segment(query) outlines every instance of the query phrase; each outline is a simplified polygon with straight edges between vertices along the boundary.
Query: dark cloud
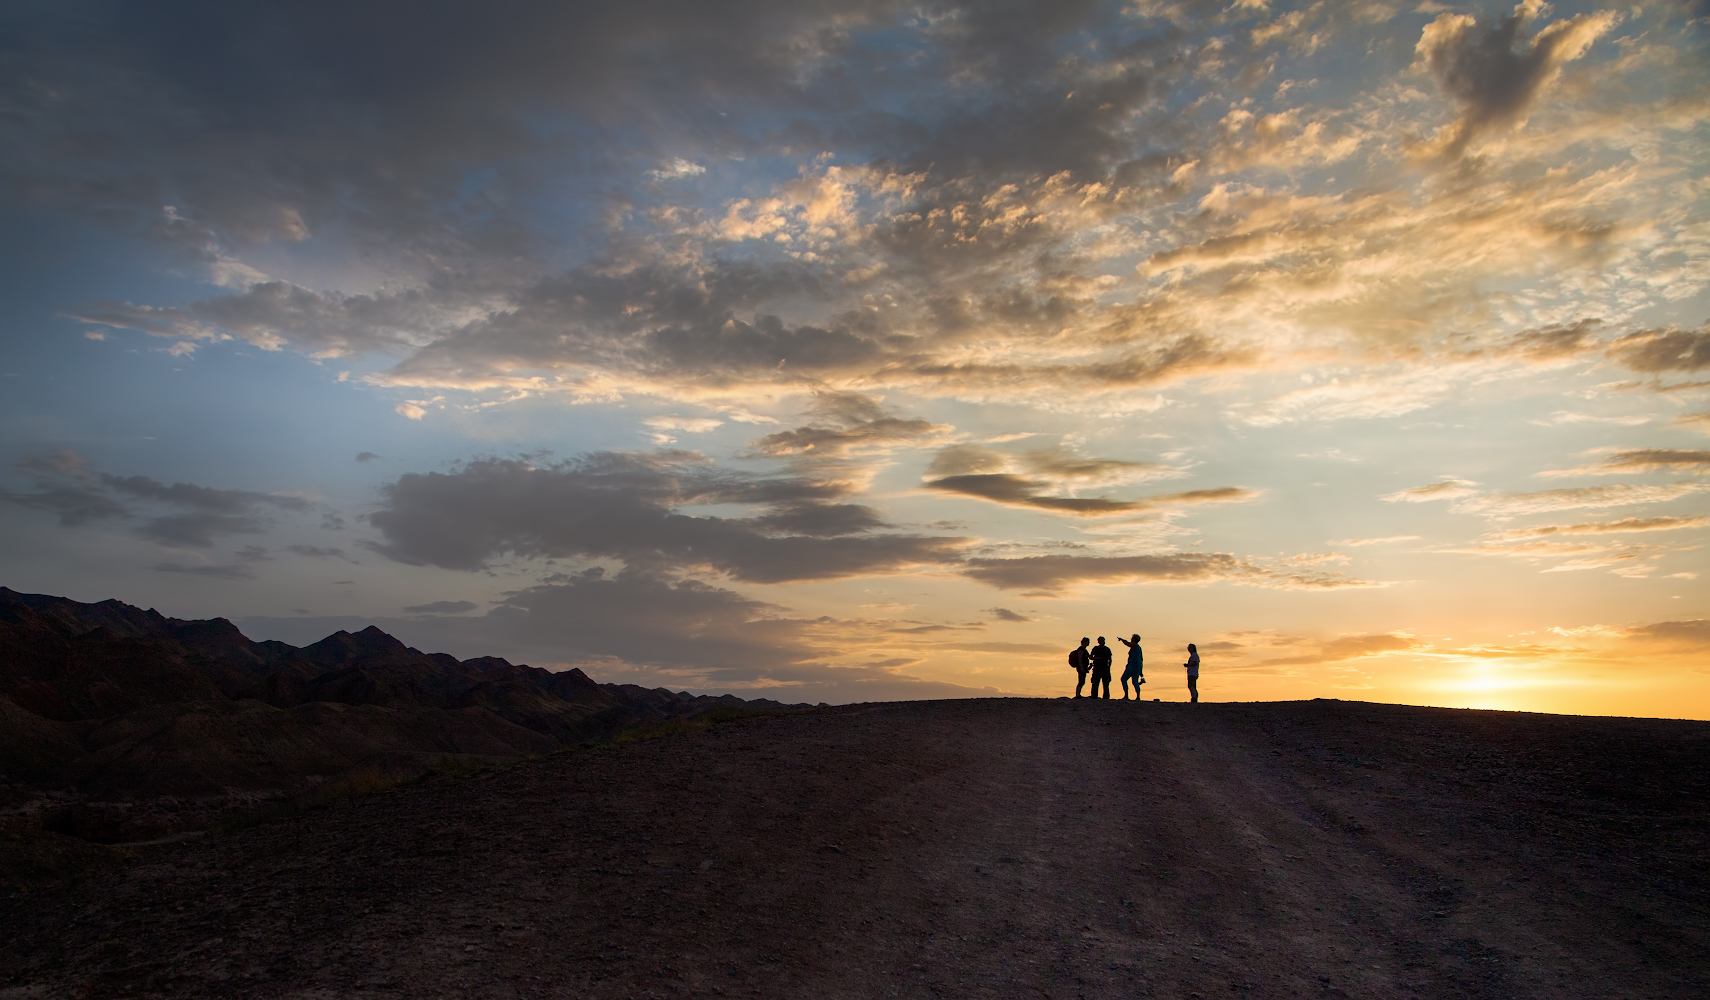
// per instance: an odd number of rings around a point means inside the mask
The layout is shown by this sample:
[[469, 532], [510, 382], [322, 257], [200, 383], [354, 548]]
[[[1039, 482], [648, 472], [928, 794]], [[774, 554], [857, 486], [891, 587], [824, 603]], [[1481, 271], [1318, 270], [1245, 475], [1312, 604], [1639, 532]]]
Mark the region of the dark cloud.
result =
[[1578, 58], [1591, 43], [1618, 20], [1608, 13], [1582, 14], [1547, 25], [1528, 39], [1522, 34], [1535, 9], [1524, 4], [1512, 14], [1494, 23], [1479, 22], [1466, 15], [1442, 14], [1426, 28], [1416, 48], [1420, 61], [1462, 110], [1443, 148], [1448, 156], [1458, 156], [1480, 132], [1512, 124], [1523, 118], [1536, 99], [1554, 80], [1564, 64]]
[[[239, 6], [200, 0], [160, 7], [72, 0], [11, 10], [1, 21], [3, 88], [9, 95], [9, 155], [0, 180], [14, 196], [71, 201], [120, 226], [153, 229], [195, 251], [216, 237], [233, 243], [294, 238], [337, 225], [379, 245], [391, 239], [426, 251], [516, 238], [506, 210], [523, 192], [577, 188], [561, 181], [634, 169], [636, 127], [711, 144], [741, 140], [715, 113], [731, 106], [807, 107], [802, 78], [817, 63], [833, 64], [847, 34], [896, 5], [762, 0], [718, 4], [657, 0], [621, 5], [518, 0], [437, 6], [430, 14], [395, 0], [350, 4], [269, 0]], [[525, 159], [552, 153], [562, 172], [540, 171]], [[153, 222], [162, 204], [179, 205], [179, 216]], [[538, 128], [550, 116], [560, 127]]]
[[1011, 622], [1030, 622], [1036, 619], [1006, 608], [998, 607], [989, 610], [993, 617], [999, 620]]
[[[81, 526], [97, 520], [141, 518], [135, 530], [139, 536], [169, 547], [210, 547], [223, 535], [260, 533], [268, 528], [267, 507], [300, 513], [311, 506], [301, 497], [212, 488], [190, 483], [165, 484], [146, 476], [119, 476], [97, 470], [75, 453], [63, 452], [49, 456], [31, 456], [14, 465], [34, 481], [35, 492], [2, 494], [12, 503], [53, 511], [63, 526]], [[118, 498], [122, 497], [147, 506], [180, 508], [180, 513], [144, 514]]]
[[406, 613], [419, 614], [461, 614], [475, 609], [478, 605], [473, 602], [460, 600], [461, 601], [438, 601], [420, 605], [408, 606], [403, 609]]
[[154, 565], [152, 569], [158, 572], [192, 575], [231, 581], [254, 579], [255, 574], [249, 567], [242, 565], [189, 565], [169, 562]]
[[234, 534], [256, 534], [266, 530], [266, 524], [260, 517], [223, 515], [204, 512], [192, 512], [183, 514], [168, 515], [146, 519], [136, 530], [141, 537], [171, 547], [211, 547], [219, 536]]
[[355, 462], [362, 463], [381, 458], [382, 456], [372, 452], [366, 451], [358, 453], [355, 457]]
[[1169, 468], [1152, 463], [1081, 457], [1056, 448], [1012, 454], [977, 445], [957, 445], [940, 452], [927, 470], [925, 486], [937, 491], [982, 499], [1010, 506], [1034, 508], [1084, 517], [1093, 517], [1138, 512], [1161, 506], [1247, 500], [1257, 494], [1234, 486], [1158, 495], [1128, 501], [1060, 495], [1074, 488], [1169, 472]]
[[1169, 583], [1198, 583], [1226, 580], [1268, 586], [1292, 588], [1330, 588], [1372, 585], [1337, 574], [1268, 569], [1244, 558], [1222, 553], [1175, 552], [1126, 556], [1049, 555], [1008, 558], [974, 558], [967, 561], [961, 572], [970, 578], [1001, 589], [1023, 590], [1039, 596], [1053, 596], [1075, 583], [1152, 582]]
[[[408, 474], [383, 488], [384, 505], [368, 519], [386, 538], [374, 548], [399, 561], [473, 570], [500, 556], [612, 558], [653, 573], [673, 574], [710, 569], [745, 581], [771, 583], [892, 572], [914, 565], [954, 563], [966, 542], [960, 538], [880, 532], [877, 514], [845, 504], [830, 504], [848, 491], [847, 485], [798, 477], [749, 477], [716, 471], [697, 455], [664, 451], [648, 455], [600, 453], [548, 466], [498, 458], [471, 462], [452, 473]], [[678, 508], [712, 504], [748, 504], [768, 508], [754, 517], [692, 516]]]
[[294, 544], [286, 546], [287, 551], [313, 558], [337, 558], [353, 563], [359, 562], [339, 548], [325, 548], [303, 544]]
[[1261, 357], [1257, 351], [1198, 334], [1164, 335], [1116, 330], [1106, 336], [1121, 346], [1121, 353], [1110, 359], [1068, 364], [1024, 364], [1016, 362], [947, 362], [930, 355], [907, 357], [882, 368], [876, 378], [901, 384], [927, 383], [959, 389], [990, 392], [1050, 390], [1078, 395], [1167, 383], [1216, 371], [1255, 366]]
[[1673, 329], [1644, 330], [1618, 338], [1609, 345], [1609, 356], [1634, 371], [1655, 374], [1677, 371], [1698, 371], [1710, 367], [1710, 326], [1697, 331]]
[[954, 429], [917, 418], [903, 418], [885, 411], [870, 397], [859, 394], [821, 391], [816, 396], [812, 423], [757, 439], [750, 445], [754, 454], [765, 457], [843, 458], [849, 455], [889, 450], [897, 447], [924, 444], [948, 434]]
[[90, 467], [85, 459], [67, 450], [48, 455], [27, 456], [13, 465], [33, 481], [34, 491], [26, 493], [7, 492], [2, 495], [10, 502], [56, 513], [62, 526], [76, 527], [100, 520], [128, 517], [129, 509], [103, 489], [97, 472]]
[[1103, 498], [1081, 498], [1044, 495], [1054, 485], [1046, 480], [1010, 474], [979, 474], [944, 477], [927, 481], [925, 485], [933, 490], [973, 497], [1011, 506], [1029, 507], [1078, 516], [1089, 517], [1133, 512], [1149, 508], [1149, 504], [1143, 501], [1120, 501]]
[[1710, 650], [1710, 619], [1693, 619], [1692, 620], [1661, 622], [1629, 628], [1626, 633], [1629, 637], [1654, 641], [1688, 649]]
[[755, 528], [767, 532], [824, 537], [831, 537], [858, 534], [880, 530], [889, 526], [871, 507], [855, 504], [827, 504], [821, 503], [785, 507], [750, 519]]
[[1594, 335], [1602, 325], [1600, 320], [1589, 319], [1567, 324], [1520, 332], [1499, 349], [1498, 353], [1517, 355], [1531, 360], [1546, 361], [1577, 356], [1601, 346]]
[[190, 483], [174, 483], [169, 486], [146, 476], [121, 477], [101, 472], [99, 481], [111, 490], [136, 497], [216, 513], [229, 514], [250, 510], [262, 503], [300, 512], [308, 508], [308, 503], [299, 497], [217, 489]]

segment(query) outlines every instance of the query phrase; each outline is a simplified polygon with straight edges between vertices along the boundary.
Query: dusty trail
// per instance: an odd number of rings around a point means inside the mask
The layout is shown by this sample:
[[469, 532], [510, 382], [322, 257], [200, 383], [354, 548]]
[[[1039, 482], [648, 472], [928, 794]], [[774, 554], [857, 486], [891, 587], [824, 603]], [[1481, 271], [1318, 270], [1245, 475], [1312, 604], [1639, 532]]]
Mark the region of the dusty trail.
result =
[[1137, 997], [1699, 997], [1710, 993], [1710, 904], [1705, 896], [1710, 724], [1462, 712], [1328, 702], [1240, 705], [1000, 700], [856, 706], [718, 727], [705, 733], [556, 756], [472, 780], [373, 796], [295, 820], [205, 840], [137, 849], [131, 866], [68, 887], [0, 901], [0, 996], [411, 997], [632, 997], [690, 995], [810, 997]]

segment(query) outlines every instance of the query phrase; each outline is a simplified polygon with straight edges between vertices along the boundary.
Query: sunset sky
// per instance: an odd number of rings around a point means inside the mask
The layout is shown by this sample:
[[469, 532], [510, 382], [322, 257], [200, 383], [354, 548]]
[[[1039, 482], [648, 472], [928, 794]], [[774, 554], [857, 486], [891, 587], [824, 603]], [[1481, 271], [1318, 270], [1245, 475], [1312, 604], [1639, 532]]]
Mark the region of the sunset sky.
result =
[[1068, 692], [1067, 652], [1081, 636], [1143, 634], [1150, 696], [1181, 701], [1186, 643], [1199, 643], [1210, 701], [1321, 697], [1581, 713], [1710, 718], [1710, 5], [1195, 2], [553, 2], [56, 2], [6, 4], [0, 22], [0, 585], [89, 601], [115, 598], [180, 618], [231, 617], [252, 637], [303, 643], [372, 623], [423, 649], [583, 669], [598, 680], [810, 702]]

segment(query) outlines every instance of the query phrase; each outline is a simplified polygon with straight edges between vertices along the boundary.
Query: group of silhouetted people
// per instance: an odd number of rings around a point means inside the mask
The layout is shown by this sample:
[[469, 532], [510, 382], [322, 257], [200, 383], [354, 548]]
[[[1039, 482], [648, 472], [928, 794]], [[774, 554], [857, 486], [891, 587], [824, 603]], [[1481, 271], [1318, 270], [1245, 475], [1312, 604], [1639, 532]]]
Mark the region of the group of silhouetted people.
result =
[[[1110, 699], [1111, 671], [1114, 654], [1112, 649], [1106, 645], [1105, 637], [1099, 636], [1096, 645], [1089, 647], [1090, 638], [1083, 636], [1078, 647], [1069, 654], [1069, 663], [1077, 672], [1078, 679], [1074, 697], [1080, 699], [1090, 672], [1092, 689], [1089, 697], [1098, 698], [1102, 687], [1102, 698]], [[1141, 700], [1141, 685], [1145, 683], [1140, 635], [1136, 633], [1129, 639], [1117, 638], [1128, 647], [1126, 665], [1120, 679], [1124, 700], [1128, 700], [1131, 682], [1134, 700]], [[1189, 658], [1183, 665], [1186, 671], [1187, 685], [1193, 704], [1198, 702], [1197, 680], [1199, 676], [1200, 658], [1195, 644], [1191, 643], [1187, 647]]]

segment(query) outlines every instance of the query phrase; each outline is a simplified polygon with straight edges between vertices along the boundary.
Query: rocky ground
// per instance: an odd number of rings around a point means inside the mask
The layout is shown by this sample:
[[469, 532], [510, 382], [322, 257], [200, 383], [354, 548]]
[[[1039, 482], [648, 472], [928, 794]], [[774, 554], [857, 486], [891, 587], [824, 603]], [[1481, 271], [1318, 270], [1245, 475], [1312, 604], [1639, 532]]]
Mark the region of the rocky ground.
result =
[[38, 884], [0, 899], [0, 997], [1027, 997], [1702, 997], [1710, 994], [1709, 723], [1562, 717], [1329, 702], [1202, 705], [1016, 699], [847, 706], [598, 749], [575, 750], [479, 775], [341, 802], [301, 817], [201, 839], [109, 852], [72, 879]]

